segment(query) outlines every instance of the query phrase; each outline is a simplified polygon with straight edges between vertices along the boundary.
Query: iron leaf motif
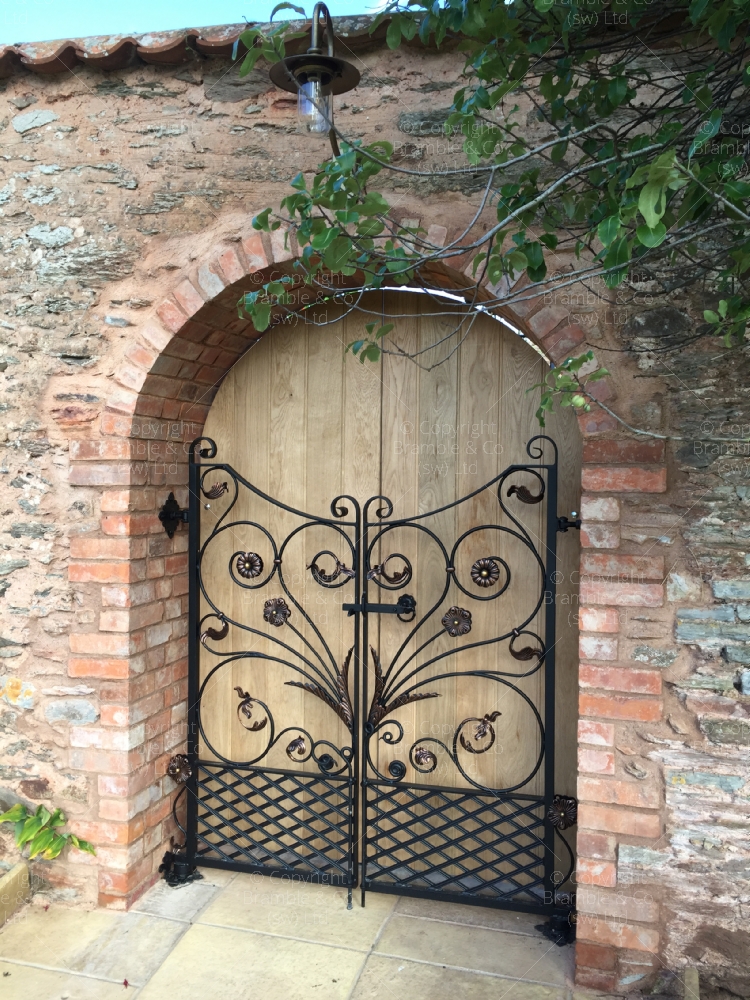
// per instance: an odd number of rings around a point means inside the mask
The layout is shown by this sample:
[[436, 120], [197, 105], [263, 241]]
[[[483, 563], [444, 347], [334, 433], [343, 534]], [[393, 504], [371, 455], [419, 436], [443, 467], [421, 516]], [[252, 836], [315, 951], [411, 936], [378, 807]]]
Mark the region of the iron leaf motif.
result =
[[218, 498], [228, 491], [228, 486], [227, 482], [221, 483], [217, 482], [208, 490], [202, 490], [205, 497], [209, 499], [216, 499]]
[[248, 692], [243, 691], [241, 687], [237, 686], [235, 690], [241, 700], [237, 707], [237, 712], [238, 718], [245, 729], [249, 731], [254, 732], [261, 730], [267, 725], [268, 721], [267, 717], [249, 724], [243, 723], [243, 715], [248, 722], [252, 717], [252, 711], [255, 705], [255, 701]]
[[286, 685], [300, 688], [309, 692], [329, 706], [345, 724], [349, 730], [353, 733], [353, 721], [354, 715], [349, 693], [349, 670], [353, 650], [353, 646], [348, 653], [341, 669], [337, 674], [336, 684], [338, 700], [334, 699], [326, 690], [316, 683], [296, 681], [286, 681]]
[[577, 823], [577, 816], [578, 804], [576, 798], [568, 796], [555, 795], [551, 806], [547, 814], [547, 818], [551, 825], [557, 829], [562, 831], [571, 827]]
[[[320, 584], [326, 585], [334, 582], [341, 574], [351, 579], [356, 576], [355, 571], [349, 568], [344, 564], [331, 551], [326, 551], [318, 553], [307, 567], [311, 572], [314, 579]], [[335, 563], [335, 567], [332, 573], [328, 574], [319, 567], [317, 562], [317, 558], [323, 555], [329, 555], [333, 557]]]
[[474, 741], [479, 742], [489, 735], [490, 739], [489, 743], [482, 747], [474, 747], [466, 739], [462, 732], [459, 738], [462, 748], [468, 752], [474, 754], [481, 754], [487, 752], [494, 744], [496, 735], [492, 723], [503, 714], [499, 711], [495, 711], [485, 714], [482, 719], [470, 719], [466, 722], [477, 722], [473, 737]]
[[[404, 556], [398, 553], [394, 553], [386, 558], [383, 562], [372, 567], [367, 574], [367, 579], [370, 580], [380, 576], [390, 585], [395, 586], [408, 583], [412, 576], [412, 568], [408, 559]], [[404, 568], [389, 574], [386, 569], [387, 564], [394, 558], [401, 558], [405, 564]]]
[[422, 746], [417, 746], [414, 751], [414, 762], [418, 767], [427, 769], [429, 773], [433, 771], [437, 768], [437, 758], [434, 752], [427, 748]]
[[546, 492], [543, 481], [540, 485], [540, 493], [536, 496], [532, 494], [530, 490], [524, 485], [518, 486], [514, 485], [509, 488], [506, 495], [509, 497], [515, 494], [524, 504], [535, 504], [540, 503], [543, 499]]
[[468, 610], [452, 606], [441, 620], [444, 628], [451, 637], [457, 637], [467, 634], [471, 631], [472, 623], [472, 615]]
[[200, 643], [205, 646], [208, 639], [219, 641], [227, 637], [229, 630], [229, 624], [227, 620], [223, 618], [219, 618], [223, 623], [221, 629], [217, 629], [213, 627], [207, 627], [200, 635]]
[[542, 649], [529, 646], [525, 646], [518, 650], [514, 649], [514, 643], [521, 633], [514, 628], [509, 645], [509, 651], [514, 658], [521, 661], [527, 661], [536, 657], [541, 658], [544, 654]]
[[292, 760], [296, 759], [294, 755], [296, 754], [300, 757], [304, 756], [307, 749], [305, 741], [302, 736], [298, 736], [290, 742], [286, 748], [286, 755]]
[[375, 650], [371, 646], [371, 652], [375, 667], [375, 681], [368, 719], [368, 724], [373, 730], [382, 719], [391, 714], [399, 708], [411, 703], [440, 696], [438, 692], [426, 693], [402, 694], [389, 703], [385, 703], [382, 698], [385, 682], [381, 663]]

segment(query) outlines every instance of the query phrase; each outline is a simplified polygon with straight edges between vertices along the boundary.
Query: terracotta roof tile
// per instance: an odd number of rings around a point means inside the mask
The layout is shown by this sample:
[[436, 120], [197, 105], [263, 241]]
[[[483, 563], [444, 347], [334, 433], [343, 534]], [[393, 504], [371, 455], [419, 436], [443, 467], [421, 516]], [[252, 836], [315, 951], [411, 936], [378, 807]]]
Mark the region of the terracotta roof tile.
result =
[[[24, 69], [43, 75], [62, 73], [83, 65], [102, 70], [118, 70], [137, 63], [164, 65], [178, 65], [192, 58], [191, 51], [206, 56], [230, 58], [235, 43], [248, 24], [241, 23], [131, 35], [108, 35], [11, 45], [0, 45], [0, 78], [7, 78]], [[357, 50], [379, 43], [384, 35], [385, 24], [372, 36], [368, 33], [372, 18], [368, 16], [334, 18], [336, 33], [345, 44], [342, 48], [348, 47]], [[292, 22], [297, 30], [303, 28], [307, 22]], [[303, 47], [301, 40], [297, 46], [289, 46], [289, 52]]]

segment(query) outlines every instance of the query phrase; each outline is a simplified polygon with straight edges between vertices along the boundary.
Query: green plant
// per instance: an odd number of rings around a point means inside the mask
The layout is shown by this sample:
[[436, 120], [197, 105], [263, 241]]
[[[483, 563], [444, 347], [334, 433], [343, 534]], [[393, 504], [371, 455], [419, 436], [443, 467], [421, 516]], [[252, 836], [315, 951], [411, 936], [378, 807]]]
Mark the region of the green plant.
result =
[[22, 849], [29, 844], [29, 859], [39, 856], [46, 860], [55, 859], [69, 842], [79, 850], [92, 854], [96, 853], [92, 844], [72, 833], [63, 833], [58, 830], [68, 821], [60, 808], [51, 813], [41, 804], [33, 814], [23, 803], [17, 803], [8, 811], [0, 815], [0, 823], [15, 823], [15, 844]]
[[[372, 23], [373, 32], [387, 18], [386, 43], [392, 49], [418, 37], [428, 47], [456, 46], [466, 58], [450, 108], [442, 109], [444, 136], [463, 140], [463, 160], [431, 170], [412, 168], [394, 156], [394, 147], [382, 139], [368, 145], [337, 132], [342, 154], [295, 178], [277, 213], [268, 208], [253, 219], [255, 229], [268, 232], [283, 226], [295, 235], [301, 254], [287, 285], [310, 285], [330, 295], [330, 274], [347, 275], [349, 293], [395, 284], [431, 287], [431, 267], [438, 262], [465, 269], [467, 256], [473, 261], [474, 279], [502, 289], [497, 298], [483, 300], [484, 309], [540, 297], [552, 303], [576, 284], [595, 281], [634, 306], [688, 288], [719, 309], [706, 309], [700, 335], [719, 335], [728, 348], [745, 348], [750, 334], [750, 187], [746, 149], [750, 115], [750, 0], [666, 0], [658, 5], [638, 0], [391, 0]], [[475, 220], [445, 246], [434, 244], [423, 230], [400, 225], [390, 210], [388, 177], [404, 184], [434, 180], [454, 190], [469, 182], [479, 189]], [[298, 38], [299, 32], [276, 25], [249, 29], [241, 38], [248, 51], [241, 73], [249, 72], [261, 56], [270, 63], [284, 56], [284, 39]], [[260, 332], [268, 328], [277, 313], [294, 307], [277, 299], [279, 284], [270, 282], [243, 297], [238, 306]], [[377, 361], [383, 352], [421, 359], [398, 347], [398, 322], [386, 333], [369, 329], [348, 348], [365, 361]], [[540, 417], [556, 400], [565, 405], [586, 406], [569, 370], [555, 369], [544, 387]], [[456, 344], [464, 334], [459, 321], [452, 335]]]

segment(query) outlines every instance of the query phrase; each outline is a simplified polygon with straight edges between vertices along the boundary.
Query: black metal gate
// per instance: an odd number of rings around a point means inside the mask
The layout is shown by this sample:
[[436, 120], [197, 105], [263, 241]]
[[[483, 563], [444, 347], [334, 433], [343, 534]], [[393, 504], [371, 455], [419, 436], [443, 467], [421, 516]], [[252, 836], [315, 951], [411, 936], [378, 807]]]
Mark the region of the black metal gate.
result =
[[[361, 890], [386, 892], [555, 914], [570, 912], [573, 899], [567, 890], [574, 857], [561, 831], [576, 822], [576, 800], [554, 794], [556, 533], [581, 524], [557, 515], [557, 447], [549, 437], [538, 435], [527, 443], [528, 463], [510, 465], [494, 479], [451, 504], [409, 518], [393, 518], [394, 504], [384, 496], [371, 497], [362, 507], [349, 495], [332, 499], [329, 516], [308, 515], [262, 493], [230, 466], [216, 461], [215, 442], [201, 438], [190, 447], [190, 508], [182, 512], [171, 497], [160, 516], [171, 534], [181, 519], [189, 522], [190, 599], [189, 736], [187, 755], [174, 757], [169, 771], [187, 791], [186, 864], [283, 875]], [[212, 677], [239, 662], [274, 662], [290, 679], [285, 682], [325, 704], [348, 734], [344, 742], [293, 724], [277, 725], [271, 706], [241, 685], [227, 727], [240, 725], [260, 740], [258, 752], [245, 761], [218, 751], [205, 724], [203, 699]], [[354, 598], [339, 605], [339, 630], [346, 622], [348, 652], [338, 659], [292, 584], [287, 555], [293, 539], [312, 529], [328, 532], [332, 541], [305, 565], [306, 581], [330, 591], [348, 587]], [[408, 734], [398, 711], [443, 695], [440, 686], [488, 682], [497, 693], [449, 732]], [[525, 738], [534, 759], [511, 783], [489, 785], [472, 765], [496, 746], [498, 721], [509, 698], [517, 699], [527, 718]], [[233, 587], [268, 595], [261, 614], [238, 617], [214, 600], [205, 572], [208, 551], [227, 531], [239, 541], [226, 566]], [[394, 548], [408, 548], [409, 532], [428, 542], [439, 555], [431, 571], [436, 595], [425, 608], [409, 593], [415, 584], [413, 560]], [[506, 613], [499, 632], [481, 634], [482, 607], [508, 593], [517, 579], [516, 573], [534, 593], [522, 610]], [[235, 514], [243, 490], [284, 513], [295, 525], [279, 539], [262, 523]], [[446, 515], [464, 523], [473, 500], [492, 490], [495, 518], [445, 536]], [[463, 549], [476, 552], [480, 537], [510, 541], [524, 554], [519, 573], [491, 544], [468, 565]], [[404, 633], [388, 656], [375, 646], [384, 616]], [[510, 656], [511, 669], [473, 665], [472, 658], [486, 655], [486, 646]], [[546, 510], [541, 537], [524, 525], [524, 509]], [[261, 533], [269, 557], [241, 544], [249, 529]], [[291, 767], [269, 766], [269, 755], [276, 748], [285, 750]], [[212, 526], [201, 542], [201, 509], [211, 506]], [[252, 648], [259, 638], [273, 643], [274, 654]], [[522, 686], [534, 677], [539, 703]], [[200, 674], [201, 648], [214, 665]], [[542, 636], [531, 628], [535, 619], [543, 621]], [[221, 652], [231, 630], [231, 652]]]

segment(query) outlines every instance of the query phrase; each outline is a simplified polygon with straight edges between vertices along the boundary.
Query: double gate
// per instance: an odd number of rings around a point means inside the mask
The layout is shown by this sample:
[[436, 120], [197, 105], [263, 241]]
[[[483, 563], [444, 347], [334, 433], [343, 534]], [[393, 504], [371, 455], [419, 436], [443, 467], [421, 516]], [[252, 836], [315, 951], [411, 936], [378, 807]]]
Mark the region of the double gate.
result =
[[576, 800], [555, 794], [555, 623], [556, 539], [571, 523], [557, 516], [557, 447], [541, 434], [526, 445], [527, 463], [510, 465], [488, 483], [451, 503], [411, 517], [394, 516], [394, 499], [376, 495], [361, 506], [353, 496], [335, 496], [326, 515], [308, 514], [263, 493], [231, 466], [218, 461], [216, 443], [204, 437], [190, 447], [190, 507], [180, 515], [190, 523], [189, 750], [173, 759], [170, 771], [187, 793], [187, 863], [341, 886], [366, 892], [388, 892], [560, 915], [572, 909], [567, 887], [574, 857], [562, 831], [575, 823]]

